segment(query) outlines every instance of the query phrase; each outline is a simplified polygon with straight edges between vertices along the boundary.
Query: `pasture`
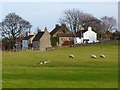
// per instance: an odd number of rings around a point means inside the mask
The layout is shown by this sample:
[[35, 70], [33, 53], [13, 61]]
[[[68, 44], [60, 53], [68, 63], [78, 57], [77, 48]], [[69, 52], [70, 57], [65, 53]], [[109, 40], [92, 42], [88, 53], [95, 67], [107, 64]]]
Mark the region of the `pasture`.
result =
[[[102, 50], [99, 44], [95, 44], [97, 45], [81, 46], [77, 47], [65, 48], [58, 49], [51, 51], [44, 51], [44, 52], [28, 50], [27, 51], [7, 52], [3, 52], [2, 55], [2, 87], [5, 88], [118, 88], [118, 45], [116, 44], [104, 44]], [[42, 65], [38, 64], [37, 63], [45, 60], [50, 60], [50, 62]], [[106, 58], [99, 58], [100, 53], [105, 54]], [[92, 59], [91, 56], [93, 54], [97, 55], [97, 59]], [[72, 58], [69, 58], [69, 54], [72, 54], [76, 57]]]

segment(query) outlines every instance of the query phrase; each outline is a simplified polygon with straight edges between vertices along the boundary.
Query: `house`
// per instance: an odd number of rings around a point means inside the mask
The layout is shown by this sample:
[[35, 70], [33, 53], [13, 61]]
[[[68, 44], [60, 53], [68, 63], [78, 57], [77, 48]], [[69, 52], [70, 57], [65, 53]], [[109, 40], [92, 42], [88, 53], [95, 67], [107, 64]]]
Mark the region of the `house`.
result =
[[30, 35], [32, 34], [25, 36], [23, 40], [22, 41], [22, 49], [31, 49], [32, 47], [32, 42], [34, 35]]
[[69, 45], [73, 44], [73, 37], [74, 37], [73, 33], [69, 31], [69, 30], [66, 26], [65, 24], [62, 24], [60, 27], [57, 23], [55, 27], [50, 33], [52, 37], [56, 37], [58, 41], [57, 42], [57, 46]]
[[46, 27], [45, 28], [44, 32], [43, 30], [42, 32], [39, 28], [37, 31], [38, 31], [33, 40], [33, 49], [43, 51], [44, 51], [48, 48], [53, 46], [51, 46], [51, 41], [50, 40], [51, 36], [48, 31]]
[[93, 30], [92, 32], [92, 28], [90, 27], [88, 27], [88, 32], [87, 30], [84, 34], [83, 32], [83, 39], [88, 39], [89, 40], [88, 43], [92, 43], [97, 42], [97, 32], [96, 34]]
[[71, 32], [67, 33], [60, 33], [56, 36], [58, 36], [58, 46], [65, 46], [74, 44], [73, 41], [74, 34]]
[[30, 33], [26, 32], [26, 36], [25, 34], [21, 34], [17, 39], [15, 45], [17, 50], [26, 49], [31, 49], [32, 47], [32, 41], [35, 35], [34, 35], [29, 32]]
[[17, 50], [21, 50], [22, 48], [22, 41], [24, 38], [24, 34], [22, 34], [17, 38], [16, 43], [15, 45]]
[[83, 30], [79, 31], [78, 30], [76, 34], [73, 34], [73, 32], [69, 31], [65, 24], [63, 24], [60, 26], [57, 24], [55, 27], [50, 33], [52, 37], [57, 37], [58, 42], [57, 40], [57, 46], [69, 45], [76, 44], [87, 43], [91, 43], [98, 42], [97, 37], [97, 33], [95, 33], [94, 30], [93, 32], [91, 27], [88, 27], [88, 30]]
[[[83, 32], [84, 31], [80, 31], [84, 33], [81, 33], [80, 37], [75, 37], [74, 40], [74, 44], [88, 43], [93, 43], [98, 42], [97, 37], [97, 32], [96, 34], [93, 30], [92, 32], [92, 28], [90, 27], [88, 27], [88, 30]], [[82, 35], [82, 36], [81, 37], [81, 35]]]

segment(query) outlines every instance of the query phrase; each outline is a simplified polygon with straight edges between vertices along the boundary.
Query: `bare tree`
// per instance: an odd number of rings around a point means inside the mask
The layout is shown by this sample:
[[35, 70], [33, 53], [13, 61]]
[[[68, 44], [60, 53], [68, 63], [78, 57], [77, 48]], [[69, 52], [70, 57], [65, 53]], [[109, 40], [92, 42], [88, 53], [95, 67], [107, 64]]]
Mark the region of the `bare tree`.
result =
[[19, 36], [20, 36], [20, 34], [24, 31], [28, 29], [31, 30], [29, 29], [33, 26], [29, 23], [30, 22], [23, 19], [18, 15], [14, 13], [9, 13], [5, 18], [0, 24], [0, 28], [2, 29], [2, 37], [8, 39], [10, 42], [12, 46], [13, 47], [15, 43], [16, 38]]
[[80, 27], [83, 26], [81, 27], [87, 28], [89, 26], [93, 27], [95, 29], [99, 29], [100, 31], [100, 20], [99, 20], [92, 15], [87, 13], [85, 13], [81, 11], [78, 9], [72, 9], [70, 10], [71, 9], [67, 10], [64, 12], [64, 16], [61, 18], [60, 19], [60, 23], [65, 23], [72, 32], [77, 33], [75, 32], [80, 31]]
[[113, 29], [114, 27], [115, 29], [117, 22], [115, 21], [117, 20], [112, 17], [105, 16], [101, 18], [101, 23], [105, 32], [108, 31], [112, 31]]
[[101, 21], [95, 17], [87, 13], [86, 13], [81, 17], [83, 18], [81, 18], [83, 23], [84, 23], [83, 27], [86, 29], [89, 27], [87, 26], [91, 26], [94, 31], [98, 33], [100, 31], [101, 27]]
[[64, 12], [64, 16], [61, 18], [60, 19], [60, 23], [65, 23], [71, 31], [75, 33], [80, 29], [82, 21], [81, 23], [81, 15], [84, 13], [82, 12], [81, 11], [77, 9], [75, 9], [69, 10], [71, 9], [67, 10]]

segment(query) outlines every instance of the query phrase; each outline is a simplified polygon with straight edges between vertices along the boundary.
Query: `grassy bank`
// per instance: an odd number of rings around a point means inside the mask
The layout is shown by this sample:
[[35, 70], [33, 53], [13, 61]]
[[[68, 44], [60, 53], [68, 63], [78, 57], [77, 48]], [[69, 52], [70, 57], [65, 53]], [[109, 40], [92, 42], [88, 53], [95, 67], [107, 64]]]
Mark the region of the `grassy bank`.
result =
[[[3, 67], [3, 72], [2, 77], [3, 81], [3, 88], [114, 88], [118, 87], [118, 60], [118, 48], [117, 44], [105, 44], [102, 49], [99, 45], [95, 45], [83, 46], [67, 48], [57, 49], [53, 51], [47, 51], [43, 52], [37, 51], [28, 50], [28, 51], [8, 52], [3, 52], [2, 57]], [[37, 62], [41, 61], [45, 61], [43, 60], [50, 60], [50, 62], [46, 64], [42, 65], [38, 65]], [[99, 58], [100, 53], [106, 54], [106, 58], [103, 59]], [[70, 54], [74, 54], [76, 58], [71, 59], [67, 56]], [[97, 57], [97, 59], [92, 59], [90, 58], [91, 54], [95, 54]]]

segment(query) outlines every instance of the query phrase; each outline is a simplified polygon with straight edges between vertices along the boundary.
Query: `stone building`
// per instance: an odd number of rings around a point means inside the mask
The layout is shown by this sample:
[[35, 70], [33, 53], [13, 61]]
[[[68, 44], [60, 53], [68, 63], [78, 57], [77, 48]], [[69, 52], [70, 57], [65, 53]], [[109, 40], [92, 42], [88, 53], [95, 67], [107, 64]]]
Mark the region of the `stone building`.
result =
[[58, 41], [57, 42], [57, 46], [69, 45], [73, 44], [73, 37], [74, 37], [73, 33], [69, 31], [69, 30], [66, 26], [65, 24], [62, 24], [60, 27], [57, 23], [55, 27], [50, 33], [52, 37], [56, 37]]
[[28, 35], [27, 37], [26, 35], [22, 41], [22, 49], [31, 49], [32, 47], [32, 41], [34, 37], [34, 35]]
[[51, 36], [48, 31], [46, 27], [45, 28], [44, 32], [43, 30], [42, 32], [39, 28], [38, 31], [33, 40], [33, 49], [43, 51], [44, 51], [48, 48], [53, 46], [51, 46], [51, 41], [50, 40]]

